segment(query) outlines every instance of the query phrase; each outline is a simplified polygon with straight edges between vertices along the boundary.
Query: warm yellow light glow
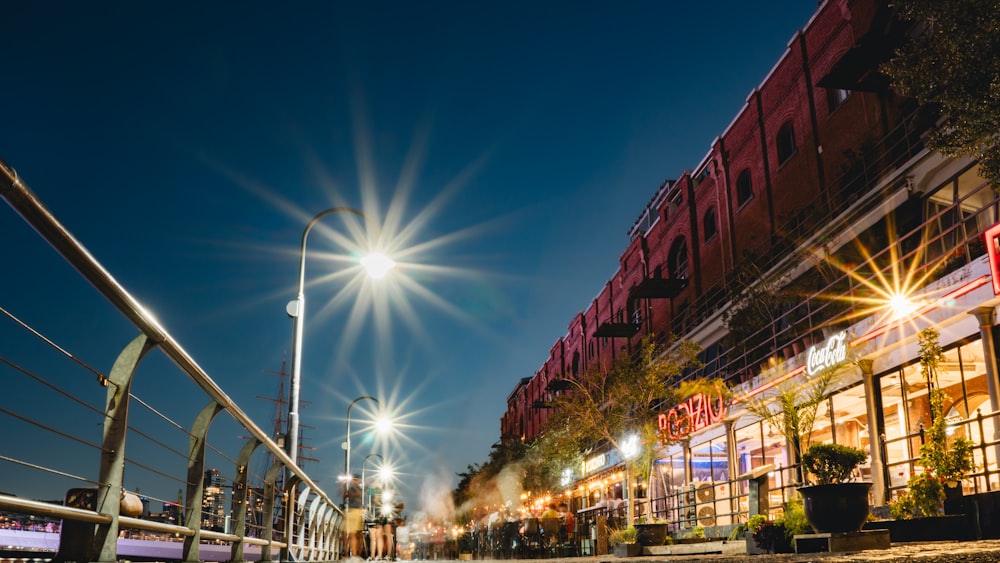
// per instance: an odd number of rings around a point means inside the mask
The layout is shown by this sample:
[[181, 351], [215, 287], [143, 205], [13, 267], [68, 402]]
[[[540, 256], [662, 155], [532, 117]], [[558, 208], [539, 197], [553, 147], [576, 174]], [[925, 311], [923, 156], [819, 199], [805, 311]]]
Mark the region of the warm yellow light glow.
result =
[[889, 297], [888, 304], [894, 318], [898, 319], [907, 318], [917, 309], [917, 305], [906, 295], [900, 294], [893, 294]]
[[361, 257], [360, 263], [365, 269], [369, 276], [375, 279], [382, 279], [396, 266], [396, 262], [382, 253], [374, 252]]

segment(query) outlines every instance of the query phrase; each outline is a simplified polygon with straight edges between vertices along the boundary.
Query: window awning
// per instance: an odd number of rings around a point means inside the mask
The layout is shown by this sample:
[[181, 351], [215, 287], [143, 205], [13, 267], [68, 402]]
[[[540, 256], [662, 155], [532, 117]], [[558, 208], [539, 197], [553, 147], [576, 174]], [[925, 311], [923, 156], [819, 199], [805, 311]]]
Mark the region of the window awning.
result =
[[607, 322], [599, 325], [594, 334], [597, 337], [617, 338], [624, 337], [626, 338], [635, 335], [638, 331], [637, 327], [631, 323], [613, 323]]
[[688, 279], [684, 278], [677, 279], [671, 278], [649, 278], [632, 287], [629, 291], [629, 299], [672, 298], [676, 297], [688, 284]]

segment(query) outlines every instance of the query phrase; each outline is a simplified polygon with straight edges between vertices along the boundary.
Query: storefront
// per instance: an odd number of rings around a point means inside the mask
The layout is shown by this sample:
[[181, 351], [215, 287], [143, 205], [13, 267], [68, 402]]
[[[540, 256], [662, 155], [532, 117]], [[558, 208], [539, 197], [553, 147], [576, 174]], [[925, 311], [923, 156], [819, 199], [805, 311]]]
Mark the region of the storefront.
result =
[[997, 439], [990, 379], [996, 380], [996, 360], [992, 336], [997, 298], [991, 286], [988, 262], [985, 257], [928, 286], [907, 316], [873, 315], [814, 344], [804, 351], [735, 389], [733, 398], [725, 409], [707, 408], [705, 416], [687, 417], [688, 412], [702, 412], [688, 407], [659, 414], [660, 425], [675, 443], [663, 448], [652, 473], [650, 495], [654, 512], [682, 527], [720, 525], [745, 521], [749, 512], [746, 476], [758, 469], [767, 474], [770, 510], [779, 509], [796, 486], [789, 446], [779, 430], [747, 411], [743, 404], [754, 398], [768, 397], [778, 386], [804, 384], [823, 363], [839, 362], [843, 368], [835, 391], [819, 407], [808, 443], [834, 442], [861, 448], [871, 455], [857, 477], [873, 482], [873, 504], [883, 505], [905, 486], [911, 474], [922, 469], [917, 464], [923, 429], [930, 426], [928, 392], [931, 382], [921, 377], [916, 339], [918, 331], [931, 325], [940, 332], [939, 342], [944, 350], [944, 361], [940, 363], [936, 381], [949, 397], [945, 404], [946, 418], [954, 424], [953, 431], [974, 441], [977, 472], [963, 483], [967, 493], [998, 489], [996, 447], [989, 443]]

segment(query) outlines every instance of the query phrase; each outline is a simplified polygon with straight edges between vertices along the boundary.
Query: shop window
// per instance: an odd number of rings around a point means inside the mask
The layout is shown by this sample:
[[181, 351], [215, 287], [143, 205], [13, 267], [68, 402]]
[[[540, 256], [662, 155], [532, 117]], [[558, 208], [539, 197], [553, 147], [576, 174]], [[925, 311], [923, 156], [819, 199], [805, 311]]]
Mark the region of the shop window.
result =
[[704, 213], [703, 221], [704, 241], [707, 242], [717, 234], [717, 226], [715, 210], [714, 208], [710, 208]]
[[668, 257], [668, 270], [669, 274], [672, 279], [684, 279], [688, 278], [688, 260], [685, 237], [679, 237], [672, 245]]
[[779, 166], [784, 164], [788, 160], [796, 153], [796, 144], [793, 123], [789, 121], [779, 128], [776, 138], [777, 156]]
[[745, 169], [739, 174], [736, 184], [737, 207], [741, 207], [754, 197], [750, 169]]

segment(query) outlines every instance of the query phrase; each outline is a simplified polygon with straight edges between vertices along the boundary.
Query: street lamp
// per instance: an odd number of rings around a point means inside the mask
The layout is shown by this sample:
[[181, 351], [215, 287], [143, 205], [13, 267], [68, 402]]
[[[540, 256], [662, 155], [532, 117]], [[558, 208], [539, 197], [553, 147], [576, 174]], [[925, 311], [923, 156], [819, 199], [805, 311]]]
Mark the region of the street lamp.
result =
[[633, 520], [634, 512], [634, 505], [633, 492], [631, 482], [630, 461], [640, 452], [641, 446], [639, 436], [635, 434], [630, 434], [623, 439], [620, 443], [620, 451], [626, 462], [625, 465], [626, 472], [625, 485], [625, 489], [627, 497], [626, 512], [626, 525], [631, 525]]
[[348, 489], [352, 476], [350, 469], [351, 435], [350, 425], [351, 421], [351, 411], [354, 405], [360, 401], [365, 400], [369, 400], [378, 405], [379, 403], [377, 399], [368, 395], [362, 395], [353, 400], [349, 405], [347, 411], [347, 422], [345, 442], [342, 444], [345, 451], [344, 479], [345, 483], [345, 501], [346, 503]]
[[[341, 212], [350, 213], [364, 219], [364, 215], [356, 209], [347, 207], [335, 207], [324, 210], [313, 217], [306, 226], [301, 237], [297, 292], [296, 299], [288, 303], [286, 310], [288, 315], [293, 318], [293, 333], [291, 365], [291, 382], [288, 419], [287, 452], [293, 464], [297, 464], [298, 455], [299, 413], [302, 347], [304, 318], [304, 291], [306, 246], [308, 234], [318, 221], [328, 215]], [[386, 256], [375, 253], [362, 258], [361, 263], [373, 278], [382, 278], [394, 266], [394, 262]]]
[[[361, 481], [362, 493], [367, 496], [366, 479], [366, 472], [365, 474], [366, 464], [369, 459], [374, 457], [377, 458], [384, 464], [384, 459], [380, 454], [376, 453], [371, 453], [366, 456], [363, 461], [362, 466], [362, 474]], [[371, 498], [369, 495], [368, 505], [369, 513], [371, 510], [371, 505], [372, 503]]]

